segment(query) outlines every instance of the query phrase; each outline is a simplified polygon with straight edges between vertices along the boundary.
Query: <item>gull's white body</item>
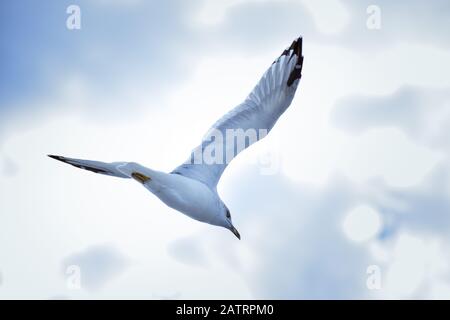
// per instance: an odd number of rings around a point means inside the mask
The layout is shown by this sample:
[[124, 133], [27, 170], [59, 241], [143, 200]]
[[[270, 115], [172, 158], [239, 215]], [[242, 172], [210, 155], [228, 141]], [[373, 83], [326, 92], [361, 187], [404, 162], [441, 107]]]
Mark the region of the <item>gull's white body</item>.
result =
[[[155, 195], [168, 206], [196, 220], [215, 225], [220, 225], [220, 220], [217, 216], [222, 203], [217, 193], [199, 181], [176, 174], [170, 174], [150, 169], [135, 163], [127, 163], [117, 166], [118, 170], [131, 178], [132, 172], [138, 172], [152, 178], [142, 185]], [[216, 212], [216, 215], [212, 215], [211, 212]]]
[[[232, 224], [231, 217], [228, 209], [219, 196], [216, 187], [223, 172], [229, 163], [242, 149], [235, 149], [234, 145], [229, 143], [226, 133], [230, 130], [243, 130], [254, 129], [256, 133], [262, 130], [268, 133], [291, 103], [299, 83], [303, 64], [302, 47], [302, 39], [298, 38], [269, 68], [244, 102], [236, 107], [216, 122], [208, 132], [218, 132], [225, 138], [218, 142], [205, 139], [195, 148], [187, 161], [169, 173], [153, 170], [133, 162], [120, 162], [108, 163], [49, 155], [54, 159], [59, 160], [79, 168], [107, 175], [124, 178], [132, 178], [138, 181], [168, 206], [196, 220], [214, 225], [220, 226], [230, 229], [240, 240], [240, 235]], [[211, 146], [217, 147], [225, 153], [228, 161], [216, 162], [199, 162], [191, 161], [199, 154], [204, 155]], [[257, 140], [265, 137], [260, 135]], [[254, 142], [247, 144], [244, 149]]]

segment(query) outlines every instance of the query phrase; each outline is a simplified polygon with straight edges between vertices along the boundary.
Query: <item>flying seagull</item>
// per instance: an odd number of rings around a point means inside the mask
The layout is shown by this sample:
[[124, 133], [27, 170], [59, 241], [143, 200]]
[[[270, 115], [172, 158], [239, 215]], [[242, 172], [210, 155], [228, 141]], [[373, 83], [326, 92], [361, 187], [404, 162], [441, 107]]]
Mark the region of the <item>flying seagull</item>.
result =
[[[168, 206], [196, 220], [230, 229], [239, 240], [241, 235], [233, 225], [229, 210], [217, 193], [217, 185], [222, 174], [229, 163], [238, 153], [264, 137], [272, 128], [283, 113], [291, 104], [300, 80], [303, 63], [302, 46], [301, 36], [275, 60], [243, 103], [233, 109], [214, 124], [203, 139], [200, 145], [194, 148], [188, 160], [169, 173], [162, 172], [151, 169], [134, 162], [119, 162], [107, 163], [96, 161], [77, 159], [53, 155], [49, 157], [92, 172], [117, 177], [135, 179], [154, 194]], [[244, 133], [244, 144], [240, 147], [234, 142], [240, 138], [236, 132]]]

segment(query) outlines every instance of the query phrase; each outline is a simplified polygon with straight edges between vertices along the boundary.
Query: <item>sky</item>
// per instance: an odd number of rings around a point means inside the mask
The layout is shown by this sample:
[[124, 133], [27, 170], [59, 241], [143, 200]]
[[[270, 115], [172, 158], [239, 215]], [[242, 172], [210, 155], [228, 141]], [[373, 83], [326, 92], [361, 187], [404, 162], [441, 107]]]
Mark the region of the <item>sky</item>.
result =
[[[153, 1], [133, 0], [49, 1], [6, 0], [0, 2], [0, 299], [450, 299], [450, 140], [450, 5], [448, 1], [230, 0]], [[98, 175], [61, 164], [45, 156], [51, 154], [104, 161], [133, 161], [167, 173], [183, 162], [211, 124], [245, 98], [274, 59], [298, 36], [303, 36], [304, 73], [292, 104], [266, 138], [239, 155], [227, 168], [217, 188], [228, 208], [243, 239], [239, 242], [228, 230], [200, 223], [169, 208], [135, 182]], [[67, 28], [68, 6], [77, 5], [80, 10], [80, 29]]]

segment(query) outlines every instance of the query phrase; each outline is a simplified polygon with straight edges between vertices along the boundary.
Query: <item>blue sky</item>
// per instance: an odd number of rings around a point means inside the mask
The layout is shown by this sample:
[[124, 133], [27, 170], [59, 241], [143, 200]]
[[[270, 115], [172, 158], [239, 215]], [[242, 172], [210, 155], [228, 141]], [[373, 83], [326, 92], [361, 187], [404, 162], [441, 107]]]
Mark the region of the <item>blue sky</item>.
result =
[[[450, 98], [449, 4], [445, 1], [309, 1], [305, 0], [161, 1], [124, 0], [66, 1], [21, 1], [0, 2], [0, 298], [157, 298], [363, 298], [450, 298], [449, 232], [450, 184], [449, 148]], [[44, 157], [49, 153], [107, 161], [136, 161], [152, 168], [169, 171], [181, 163], [215, 120], [244, 99], [273, 60], [300, 34], [304, 37], [305, 72], [294, 101], [269, 136], [238, 157], [226, 170], [218, 189], [243, 237], [239, 243], [227, 231], [193, 221], [164, 206], [160, 201], [134, 183], [75, 170]], [[67, 7], [73, 3], [81, 8], [81, 30], [66, 29]], [[376, 265], [381, 271], [381, 287], [374, 290], [367, 288], [367, 267]], [[381, 14], [381, 29], [368, 29], [368, 5], [376, 5]], [[78, 266], [81, 276], [80, 288], [70, 286], [70, 266]]]

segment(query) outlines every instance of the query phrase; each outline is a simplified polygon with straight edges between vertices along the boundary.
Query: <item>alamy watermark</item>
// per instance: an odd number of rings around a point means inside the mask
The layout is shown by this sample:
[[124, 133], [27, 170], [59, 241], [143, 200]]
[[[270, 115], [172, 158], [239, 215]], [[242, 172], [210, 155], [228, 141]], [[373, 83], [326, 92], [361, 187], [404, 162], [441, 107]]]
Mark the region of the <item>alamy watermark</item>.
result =
[[188, 163], [193, 164], [205, 164], [209, 165], [216, 164], [229, 164], [240, 152], [259, 140], [265, 137], [268, 133], [268, 129], [255, 129], [251, 128], [246, 130], [242, 129], [226, 129], [224, 133], [223, 130], [213, 129], [208, 132], [204, 138], [201, 146], [195, 149], [190, 160], [188, 160]]
[[66, 268], [65, 273], [67, 277], [66, 280], [66, 285], [69, 290], [80, 290], [81, 288], [81, 268], [77, 265], [70, 265]]
[[77, 5], [71, 5], [67, 7], [66, 12], [69, 15], [66, 20], [66, 25], [67, 29], [72, 30], [80, 30], [81, 28], [81, 10], [79, 6]]
[[[184, 164], [188, 164], [227, 165], [242, 151], [251, 145], [267, 136], [268, 130], [264, 128], [260, 129], [248, 128], [250, 129], [235, 128], [222, 130], [216, 129], [210, 130], [205, 136], [201, 145], [192, 151], [191, 157]], [[280, 163], [280, 159], [279, 152], [266, 152], [259, 157], [257, 165], [259, 166], [261, 175], [272, 175], [279, 171]]]
[[367, 267], [366, 272], [368, 276], [366, 280], [366, 285], [369, 290], [380, 290], [381, 288], [381, 282], [382, 278], [381, 273], [381, 268], [377, 265], [371, 265]]
[[381, 8], [377, 5], [369, 5], [366, 10], [366, 12], [368, 15], [366, 22], [366, 27], [370, 30], [377, 30], [381, 29]]

